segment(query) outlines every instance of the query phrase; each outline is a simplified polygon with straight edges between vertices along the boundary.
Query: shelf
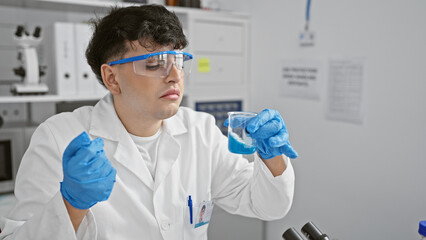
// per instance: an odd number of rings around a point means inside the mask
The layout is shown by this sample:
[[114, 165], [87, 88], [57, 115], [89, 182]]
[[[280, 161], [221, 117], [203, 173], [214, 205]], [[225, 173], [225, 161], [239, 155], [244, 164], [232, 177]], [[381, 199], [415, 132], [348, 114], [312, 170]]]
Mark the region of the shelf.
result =
[[72, 0], [74, 1], [66, 0], [35, 0], [39, 2], [51, 3], [55, 3], [71, 5], [88, 6], [101, 7], [120, 6], [124, 7], [134, 5], [138, 3], [127, 3], [119, 1], [111, 1], [91, 0]]
[[[143, 5], [143, 3], [121, 2], [123, 1], [113, 0], [71, 0], [73, 1], [67, 0], [35, 0], [36, 2], [41, 3], [54, 4], [58, 4], [72, 6], [81, 6], [92, 7], [107, 8], [116, 6], [119, 7], [125, 7], [139, 5]], [[190, 11], [205, 11], [200, 9], [194, 8], [180, 7], [166, 6], [169, 10], [173, 11], [178, 14], [179, 13], [184, 14], [189, 12]]]
[[44, 102], [65, 102], [86, 101], [95, 101], [100, 99], [104, 96], [95, 96], [97, 95], [91, 96], [68, 96], [46, 95], [39, 95], [33, 96], [35, 95], [31, 96], [0, 96], [0, 103], [24, 103], [29, 102], [27, 103]]
[[[49, 5], [50, 4], [58, 6], [62, 9], [64, 9], [63, 6], [76, 7], [88, 7], [87, 9], [88, 11], [91, 7], [96, 8], [108, 8], [116, 6], [119, 7], [125, 7], [139, 5], [143, 5], [143, 3], [138, 3], [124, 2], [121, 0], [32, 0], [35, 2]], [[191, 13], [208, 14], [237, 17], [247, 18], [250, 16], [246, 13], [228, 11], [218, 10], [220, 11], [212, 10], [207, 10], [198, 8], [194, 8], [174, 6], [164, 6], [169, 10], [178, 14], [187, 14]]]

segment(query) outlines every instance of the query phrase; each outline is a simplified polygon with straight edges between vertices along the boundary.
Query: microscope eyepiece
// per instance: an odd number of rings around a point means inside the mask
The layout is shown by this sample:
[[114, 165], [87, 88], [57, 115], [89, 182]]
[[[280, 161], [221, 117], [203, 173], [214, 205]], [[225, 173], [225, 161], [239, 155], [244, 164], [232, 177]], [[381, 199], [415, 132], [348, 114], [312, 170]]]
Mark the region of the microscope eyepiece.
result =
[[322, 233], [312, 222], [307, 222], [301, 229], [302, 233], [310, 240], [329, 240], [328, 236], [327, 235]]
[[41, 27], [37, 26], [34, 31], [33, 33], [33, 37], [38, 38], [40, 37], [41, 29]]
[[293, 227], [288, 229], [283, 233], [282, 238], [285, 240], [304, 240], [304, 239]]
[[15, 36], [20, 37], [22, 37], [23, 34], [25, 29], [24, 30], [24, 26], [20, 25], [19, 26], [18, 24], [17, 29], [15, 33]]

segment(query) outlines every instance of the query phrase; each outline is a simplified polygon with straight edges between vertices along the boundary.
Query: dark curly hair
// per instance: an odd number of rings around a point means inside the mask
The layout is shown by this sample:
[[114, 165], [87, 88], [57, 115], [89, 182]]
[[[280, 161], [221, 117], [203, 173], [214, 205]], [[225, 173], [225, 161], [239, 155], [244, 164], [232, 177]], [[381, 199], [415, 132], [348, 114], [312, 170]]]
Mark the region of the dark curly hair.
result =
[[139, 44], [150, 51], [154, 51], [156, 45], [165, 46], [171, 45], [176, 49], [182, 49], [186, 47], [188, 42], [183, 32], [181, 23], [175, 13], [168, 11], [164, 6], [152, 4], [152, 5], [133, 6], [122, 8], [114, 7], [106, 17], [90, 20], [94, 27], [94, 32], [86, 51], [86, 57], [88, 62], [99, 81], [103, 85], [101, 70], [101, 65], [113, 60], [117, 60], [122, 58], [129, 51], [127, 42], [138, 40]]

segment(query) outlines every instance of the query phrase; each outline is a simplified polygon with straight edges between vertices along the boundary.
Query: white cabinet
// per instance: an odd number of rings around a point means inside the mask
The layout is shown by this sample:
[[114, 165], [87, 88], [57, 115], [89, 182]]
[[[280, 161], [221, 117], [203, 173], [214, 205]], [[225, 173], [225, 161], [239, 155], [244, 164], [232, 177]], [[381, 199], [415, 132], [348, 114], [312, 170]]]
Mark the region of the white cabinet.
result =
[[191, 87], [202, 88], [202, 87], [221, 86], [222, 88], [231, 87], [239, 87], [244, 92], [248, 92], [249, 81], [248, 62], [248, 43], [249, 21], [248, 17], [234, 16], [230, 15], [226, 16], [212, 13], [208, 15], [196, 15], [192, 18], [191, 49], [195, 57], [193, 71], [191, 74]]
[[195, 62], [197, 68], [200, 63], [198, 62], [203, 60], [208, 62], [210, 70], [209, 72], [200, 72], [195, 69], [191, 74], [191, 79], [193, 79], [195, 85], [199, 86], [200, 85], [219, 85], [223, 84], [223, 88], [230, 84], [244, 84], [244, 77], [245, 73], [244, 64], [244, 59], [240, 56], [226, 55], [222, 55], [214, 53], [201, 53], [196, 53]]
[[223, 53], [242, 53], [244, 49], [243, 38], [244, 25], [242, 23], [234, 22], [231, 20], [227, 21], [201, 20], [195, 20], [194, 25], [194, 47], [193, 47], [195, 51]]

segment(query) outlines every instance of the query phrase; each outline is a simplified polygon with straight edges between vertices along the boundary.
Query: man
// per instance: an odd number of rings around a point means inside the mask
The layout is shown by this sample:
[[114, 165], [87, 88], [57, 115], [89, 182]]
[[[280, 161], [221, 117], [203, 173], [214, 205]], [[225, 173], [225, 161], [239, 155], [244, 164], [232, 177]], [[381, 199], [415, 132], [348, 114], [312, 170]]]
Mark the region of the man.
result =
[[86, 53], [88, 62], [102, 83], [111, 92], [93, 107], [82, 107], [71, 113], [63, 113], [52, 117], [40, 125], [33, 135], [29, 148], [23, 158], [16, 182], [15, 193], [18, 203], [2, 225], [1, 239], [207, 239], [207, 224], [194, 229], [192, 207], [213, 200], [216, 205], [231, 213], [268, 220], [279, 219], [286, 215], [292, 203], [294, 184], [294, 173], [287, 156], [293, 158], [298, 156], [289, 143], [286, 127], [278, 112], [266, 109], [251, 120], [246, 130], [257, 141], [254, 163], [250, 163], [239, 155], [230, 153], [227, 149], [227, 140], [216, 126], [212, 116], [179, 106], [183, 96], [185, 64], [191, 61], [192, 55], [181, 51], [188, 44], [177, 16], [158, 4], [145, 6], [114, 9], [107, 16], [95, 22], [95, 31]]

